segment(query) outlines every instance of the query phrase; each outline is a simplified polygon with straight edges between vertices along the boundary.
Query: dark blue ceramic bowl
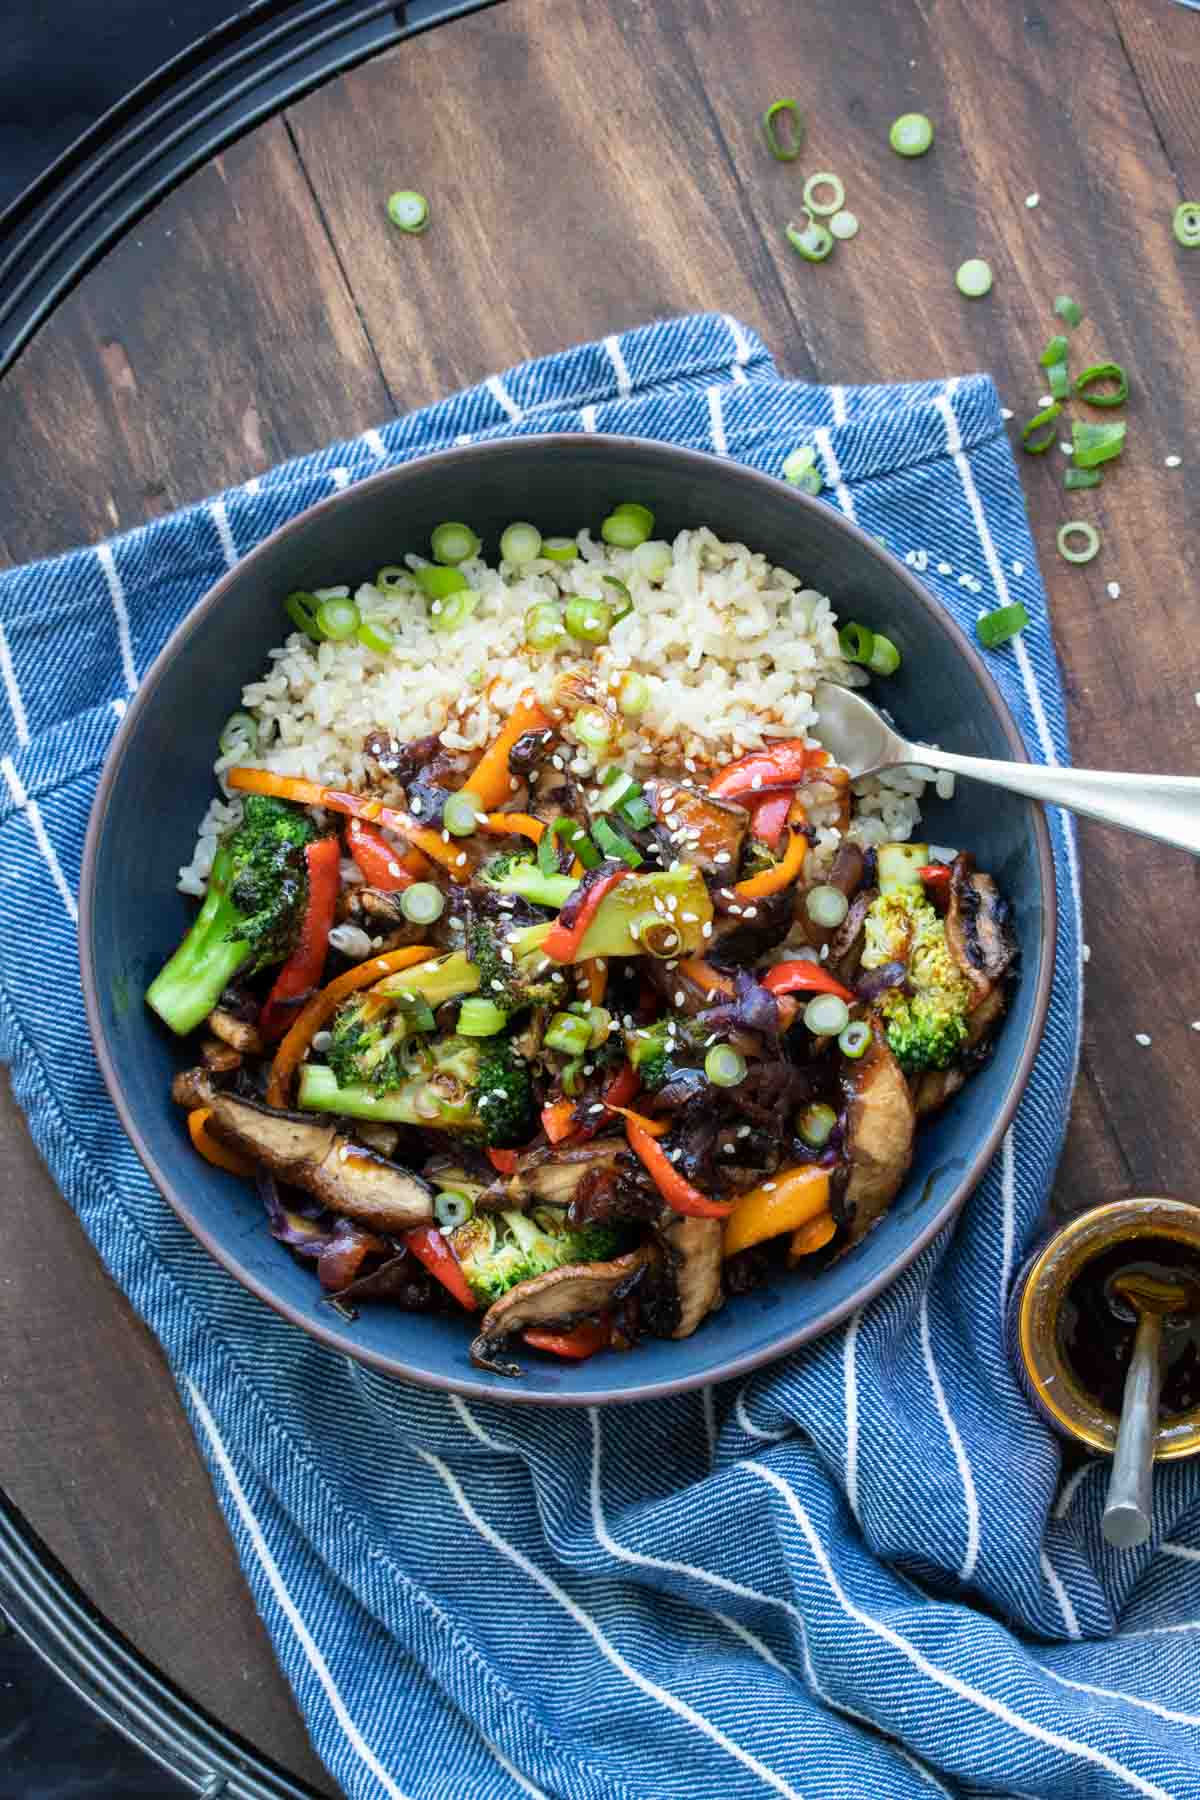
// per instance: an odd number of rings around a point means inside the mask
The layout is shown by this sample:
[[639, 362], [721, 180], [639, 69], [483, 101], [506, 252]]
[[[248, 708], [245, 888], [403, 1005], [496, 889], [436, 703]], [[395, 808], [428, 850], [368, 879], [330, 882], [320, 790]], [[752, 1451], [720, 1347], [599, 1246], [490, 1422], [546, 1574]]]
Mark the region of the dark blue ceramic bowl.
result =
[[467, 517], [491, 546], [511, 518], [533, 518], [546, 533], [571, 533], [624, 498], [651, 505], [662, 536], [702, 522], [799, 572], [844, 612], [888, 632], [904, 655], [886, 696], [902, 731], [984, 757], [1025, 757], [1014, 721], [974, 648], [900, 563], [828, 506], [726, 460], [639, 440], [584, 435], [523, 438], [432, 455], [349, 488], [294, 520], [237, 565], [182, 624], [141, 685], [115, 741], [95, 803], [84, 862], [80, 934], [83, 978], [96, 1054], [126, 1129], [162, 1194], [210, 1252], [253, 1293], [324, 1342], [391, 1375], [481, 1396], [527, 1402], [578, 1403], [645, 1398], [741, 1373], [824, 1332], [892, 1280], [962, 1204], [998, 1144], [1026, 1080], [1047, 1012], [1054, 942], [1055, 898], [1049, 836], [1039, 808], [1005, 792], [967, 789], [950, 804], [928, 799], [925, 830], [929, 841], [968, 844], [1012, 900], [1022, 955], [1020, 983], [992, 1060], [945, 1112], [920, 1133], [911, 1177], [887, 1216], [862, 1244], [824, 1273], [792, 1275], [731, 1303], [684, 1342], [648, 1340], [634, 1352], [563, 1367], [532, 1356], [520, 1382], [472, 1369], [467, 1322], [368, 1307], [349, 1323], [323, 1303], [313, 1274], [270, 1238], [254, 1189], [197, 1159], [169, 1096], [170, 1079], [187, 1057], [146, 1008], [122, 1002], [140, 993], [182, 936], [192, 910], [174, 886], [211, 792], [214, 744], [222, 724], [284, 630], [280, 599], [293, 589], [359, 580], [427, 539], [444, 517]]

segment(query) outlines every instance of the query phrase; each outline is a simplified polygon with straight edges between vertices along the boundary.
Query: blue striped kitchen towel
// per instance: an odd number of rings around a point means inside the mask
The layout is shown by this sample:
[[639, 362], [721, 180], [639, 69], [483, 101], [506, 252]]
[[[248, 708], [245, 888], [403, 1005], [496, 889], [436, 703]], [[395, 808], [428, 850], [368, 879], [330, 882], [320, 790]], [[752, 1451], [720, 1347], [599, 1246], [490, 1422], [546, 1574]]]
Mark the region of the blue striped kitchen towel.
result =
[[228, 564], [301, 508], [384, 465], [468, 438], [556, 429], [623, 432], [686, 443], [774, 472], [797, 441], [815, 444], [828, 478], [827, 499], [897, 548], [968, 626], [981, 606], [1021, 600], [1032, 625], [991, 662], [1035, 758], [1066, 757], [1063, 700], [1035, 556], [992, 382], [979, 375], [909, 386], [819, 387], [781, 381], [760, 341], [730, 317], [668, 321], [544, 359], [114, 541], [0, 577], [0, 667], [5, 693], [0, 821], [0, 1045], [41, 1148], [113, 1274], [163, 1342], [275, 1647], [333, 1779], [356, 1800], [644, 1800], [665, 1797], [1010, 1795], [1200, 1797], [1200, 1467], [1162, 1472], [1152, 1544], [1118, 1559], [1098, 1533], [1103, 1469], [1089, 1468], [1060, 1488], [1060, 1450], [1021, 1400], [1004, 1351], [1005, 1298], [1039, 1220], [1062, 1140], [1079, 1039], [1081, 947], [1075, 842], [1061, 818], [1051, 821], [1063, 910], [1051, 1023], [1030, 1084], [1001, 1152], [963, 1215], [890, 1290], [828, 1339], [740, 1381], [669, 1400], [599, 1412], [505, 1408], [396, 1385], [355, 1368], [287, 1325], [214, 1268], [154, 1191], [115, 1122], [85, 1038], [72, 936], [81, 847], [100, 764], [127, 698], [168, 634]]

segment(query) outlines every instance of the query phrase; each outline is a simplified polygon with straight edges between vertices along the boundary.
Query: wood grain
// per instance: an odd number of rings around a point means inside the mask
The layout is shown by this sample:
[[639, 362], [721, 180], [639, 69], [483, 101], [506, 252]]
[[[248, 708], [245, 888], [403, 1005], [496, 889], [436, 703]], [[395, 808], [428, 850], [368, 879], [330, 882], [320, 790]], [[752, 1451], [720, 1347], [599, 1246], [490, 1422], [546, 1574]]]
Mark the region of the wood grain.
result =
[[[1061, 455], [1019, 460], [1055, 623], [1078, 763], [1194, 772], [1200, 751], [1194, 616], [1198, 577], [1200, 391], [1192, 378], [1200, 259], [1173, 246], [1169, 217], [1178, 198], [1200, 198], [1200, 32], [1191, 14], [1143, 0], [1065, 0], [1020, 8], [947, 0], [856, 0], [795, 10], [771, 0], [510, 0], [363, 65], [255, 133], [171, 196], [63, 305], [0, 388], [0, 546], [14, 559], [47, 554], [147, 517], [535, 353], [696, 307], [733, 312], [762, 333], [787, 374], [821, 380], [903, 379], [990, 368], [1018, 422], [1037, 407], [1054, 294], [1070, 291], [1087, 312], [1072, 355], [1125, 362], [1132, 378], [1127, 456], [1096, 492], [1064, 495]], [[156, 1350], [108, 1282], [9, 1109], [0, 1122], [0, 1158], [11, 1205], [0, 1304], [9, 1371], [0, 1388], [0, 1478], [98, 1604], [173, 1677], [262, 1747], [312, 1778], [312, 1761], [237, 1573], [218, 1513]], [[1198, 865], [1170, 851], [1086, 825], [1078, 837], [1090, 955], [1080, 1078], [1055, 1209], [1140, 1190], [1188, 1192], [1200, 1145], [1195, 1107], [1200, 981], [1193, 944]], [[863, 229], [824, 266], [799, 263], [782, 237], [808, 171], [836, 169]], [[757, 138], [763, 105], [785, 92], [798, 95], [810, 121], [806, 153], [796, 165], [775, 165]], [[425, 238], [401, 240], [384, 219], [383, 201], [399, 185], [428, 193], [434, 222]], [[886, 148], [891, 118], [913, 108], [937, 121], [931, 155], [905, 163]], [[1054, 552], [1056, 526], [1072, 515], [1094, 520], [1105, 548], [1088, 568], [1069, 568]], [[962, 300], [952, 274], [967, 255], [986, 255], [997, 279], [986, 301]]]

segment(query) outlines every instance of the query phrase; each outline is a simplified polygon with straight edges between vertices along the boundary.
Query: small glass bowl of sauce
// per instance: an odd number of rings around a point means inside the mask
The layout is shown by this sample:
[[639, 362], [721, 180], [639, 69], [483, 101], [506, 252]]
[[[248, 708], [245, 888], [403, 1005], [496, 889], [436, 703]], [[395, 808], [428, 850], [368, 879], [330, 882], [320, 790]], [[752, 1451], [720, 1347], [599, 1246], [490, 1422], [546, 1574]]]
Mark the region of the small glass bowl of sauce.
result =
[[[1032, 1401], [1054, 1427], [1096, 1452], [1112, 1453], [1116, 1439], [1124, 1384], [1136, 1326], [1111, 1306], [1106, 1287], [1116, 1273], [1135, 1269], [1175, 1283], [1185, 1277], [1200, 1283], [1200, 1206], [1169, 1198], [1147, 1197], [1104, 1203], [1071, 1219], [1030, 1258], [1020, 1275], [1009, 1311], [1012, 1349]], [[1166, 1327], [1162, 1347], [1162, 1384], [1155, 1456], [1164, 1460], [1200, 1453], [1200, 1317]]]

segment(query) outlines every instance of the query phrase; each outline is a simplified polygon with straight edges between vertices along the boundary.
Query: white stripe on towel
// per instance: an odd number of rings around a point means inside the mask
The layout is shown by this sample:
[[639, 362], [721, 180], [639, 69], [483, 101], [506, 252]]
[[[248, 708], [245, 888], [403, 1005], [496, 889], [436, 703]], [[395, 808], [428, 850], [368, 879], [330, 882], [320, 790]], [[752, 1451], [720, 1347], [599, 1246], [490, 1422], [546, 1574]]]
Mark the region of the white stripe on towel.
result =
[[1097, 1748], [1035, 1723], [993, 1696], [973, 1686], [929, 1660], [922, 1651], [887, 1624], [863, 1611], [846, 1595], [808, 1515], [795, 1492], [774, 1470], [749, 1458], [737, 1466], [746, 1469], [780, 1494], [805, 1538], [814, 1559], [829, 1588], [846, 1616], [892, 1647], [914, 1667], [940, 1687], [984, 1711], [1029, 1738], [1103, 1768], [1149, 1800], [1173, 1800], [1168, 1792]]
[[1009, 1285], [1011, 1280], [1015, 1235], [1015, 1149], [1014, 1126], [1010, 1125], [1002, 1138], [1001, 1153], [1002, 1246], [1000, 1293], [1000, 1310], [1003, 1319], [1006, 1309]]
[[632, 393], [632, 384], [629, 372], [618, 337], [610, 334], [603, 340], [605, 350], [612, 364], [617, 384], [618, 395], [624, 399]]
[[0, 624], [0, 670], [14, 722], [17, 744], [21, 747], [28, 745], [30, 740], [27, 718], [15, 671], [7, 638], [2, 624]]
[[1081, 1633], [1077, 1616], [1064, 1584], [1051, 1563], [1044, 1548], [1040, 1555], [1042, 1571], [1057, 1601], [1068, 1636], [1076, 1640], [1080, 1639]]
[[717, 1437], [713, 1388], [709, 1385], [702, 1388], [701, 1396], [703, 1415], [706, 1437], [709, 1466], [712, 1467], [715, 1457]]
[[846, 423], [847, 417], [846, 396], [844, 387], [836, 385], [830, 389], [831, 394], [833, 417], [834, 426]]
[[710, 432], [714, 450], [720, 456], [728, 456], [728, 449], [722, 409], [722, 388], [718, 385], [712, 385], [706, 391], [710, 424]]
[[362, 441], [374, 455], [381, 458], [387, 455], [386, 445], [378, 429], [372, 428], [362, 433]]
[[[1085, 1463], [1073, 1473], [1064, 1486], [1055, 1503], [1053, 1513], [1054, 1519], [1061, 1519], [1066, 1516], [1078, 1488], [1095, 1464]], [[1159, 1548], [1168, 1549], [1168, 1545], [1163, 1545]]]
[[190, 1397], [210, 1446], [273, 1594], [290, 1625], [347, 1739], [384, 1790], [394, 1800], [407, 1800], [363, 1737], [343, 1701], [324, 1658], [286, 1588], [257, 1520], [249, 1504], [211, 1414], [194, 1383], [187, 1382]]
[[238, 560], [238, 552], [234, 541], [225, 503], [218, 497], [209, 503], [208, 510], [213, 521], [226, 563], [227, 568], [232, 568]]
[[[1161, 1551], [1183, 1560], [1200, 1562], [1200, 1549], [1170, 1542], [1162, 1542], [1159, 1547]], [[1079, 1473], [1086, 1472], [1086, 1465], [1084, 1470]]]
[[750, 1436], [769, 1442], [780, 1442], [790, 1435], [789, 1431], [774, 1430], [758, 1426], [750, 1419], [745, 1403], [744, 1390], [739, 1390], [735, 1403], [734, 1413], [739, 1426]]
[[488, 377], [484, 386], [512, 422], [519, 422], [523, 416], [522, 410], [508, 393], [498, 375]]
[[1042, 1665], [1042, 1672], [1060, 1684], [1096, 1696], [1116, 1700], [1146, 1710], [1167, 1721], [1200, 1728], [1200, 1716], [1176, 1711], [1165, 1707], [1156, 1702], [1118, 1690], [1112, 1690], [1066, 1677]]
[[39, 850], [63, 902], [65, 909], [73, 924], [78, 922], [78, 910], [75, 897], [66, 879], [54, 847], [49, 838], [37, 803], [29, 798], [11, 759], [7, 754], [0, 761], [0, 765], [14, 803], [27, 817]]
[[861, 1524], [858, 1503], [858, 1410], [857, 1341], [862, 1315], [861, 1309], [853, 1314], [847, 1328], [843, 1349], [843, 1368], [846, 1445], [845, 1480], [847, 1500], [855, 1520]]
[[933, 1356], [928, 1310], [928, 1290], [923, 1288], [919, 1308], [919, 1319], [921, 1347], [934, 1398], [958, 1467], [963, 1488], [967, 1522], [967, 1544], [958, 1577], [964, 1582], [970, 1579], [976, 1565], [980, 1543], [979, 1508], [973, 1477], [962, 1441], [950, 1411], [944, 1389]]
[[857, 520], [853, 499], [843, 479], [839, 463], [833, 447], [829, 427], [819, 427], [812, 432], [822, 456], [826, 478], [833, 485], [839, 506], [845, 515], [852, 520]]
[[749, 361], [751, 354], [751, 346], [738, 320], [731, 315], [722, 314], [722, 318], [729, 331], [735, 347], [735, 366], [743, 366]]
[[597, 412], [595, 404], [586, 404], [580, 410], [580, 419], [584, 432], [593, 433], [597, 431]]
[[116, 565], [112, 549], [109, 544], [103, 543], [97, 547], [96, 553], [104, 574], [117, 624], [122, 667], [127, 691], [132, 694], [137, 688], [138, 680], [133, 657], [129, 617], [124, 589]]

